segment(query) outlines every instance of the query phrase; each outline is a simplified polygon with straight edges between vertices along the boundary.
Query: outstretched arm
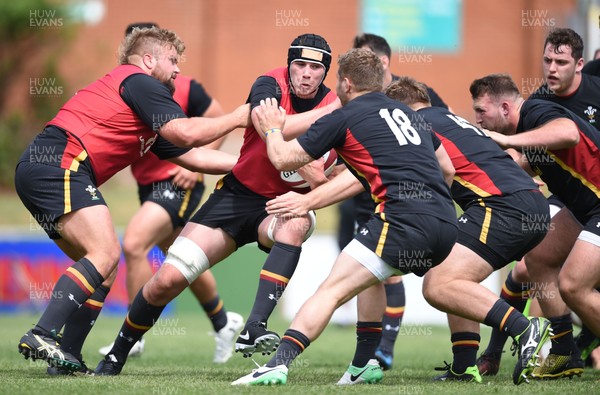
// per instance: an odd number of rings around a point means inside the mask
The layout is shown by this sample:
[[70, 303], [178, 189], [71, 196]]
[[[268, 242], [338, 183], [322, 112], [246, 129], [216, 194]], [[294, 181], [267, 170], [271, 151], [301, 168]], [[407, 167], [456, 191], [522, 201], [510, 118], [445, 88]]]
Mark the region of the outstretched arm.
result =
[[238, 107], [232, 112], [222, 116], [214, 118], [198, 117], [173, 119], [163, 125], [159, 130], [160, 135], [174, 144], [181, 147], [196, 147], [205, 145], [218, 139], [237, 128], [246, 127], [249, 123], [249, 105], [245, 104]]
[[223, 174], [230, 171], [237, 161], [238, 157], [221, 151], [202, 148], [193, 148], [184, 154], [170, 159], [170, 161], [191, 171], [209, 174]]
[[363, 186], [355, 176], [346, 169], [330, 181], [312, 190], [306, 194], [299, 194], [295, 192], [289, 192], [267, 202], [266, 209], [269, 214], [299, 216], [305, 215], [309, 211], [325, 207], [349, 198], [356, 195], [364, 190]]
[[550, 121], [539, 127], [525, 132], [512, 135], [505, 135], [495, 132], [486, 132], [498, 145], [505, 149], [510, 148], [519, 149], [525, 147], [539, 147], [551, 150], [569, 148], [575, 146], [579, 141], [579, 131], [575, 122], [567, 118], [559, 118]]

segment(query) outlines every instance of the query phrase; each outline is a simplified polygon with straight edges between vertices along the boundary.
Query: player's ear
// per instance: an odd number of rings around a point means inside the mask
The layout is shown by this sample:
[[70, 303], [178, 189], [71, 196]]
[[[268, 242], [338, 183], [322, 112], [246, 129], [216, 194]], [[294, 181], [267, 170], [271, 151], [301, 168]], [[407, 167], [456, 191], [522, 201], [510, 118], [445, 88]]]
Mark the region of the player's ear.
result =
[[584, 65], [584, 61], [583, 58], [580, 58], [575, 64], [575, 70], [576, 72], [580, 72], [582, 69]]
[[144, 53], [143, 57], [142, 58], [142, 63], [143, 61], [145, 67], [151, 70], [153, 69], [156, 61], [156, 59], [152, 54], [148, 53]]
[[507, 101], [503, 101], [501, 104], [501, 108], [502, 114], [507, 117], [510, 111], [510, 105]]

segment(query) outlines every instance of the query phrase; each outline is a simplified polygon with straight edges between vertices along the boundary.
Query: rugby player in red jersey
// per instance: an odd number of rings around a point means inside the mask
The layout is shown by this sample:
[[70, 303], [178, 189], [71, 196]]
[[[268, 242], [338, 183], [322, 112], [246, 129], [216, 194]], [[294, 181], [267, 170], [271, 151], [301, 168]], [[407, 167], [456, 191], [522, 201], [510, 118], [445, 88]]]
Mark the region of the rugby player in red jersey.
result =
[[[192, 147], [204, 145], [239, 127], [248, 125], [249, 107], [243, 104], [230, 114], [215, 118], [188, 118], [172, 96], [175, 80], [179, 71], [177, 63], [186, 46], [175, 33], [164, 29], [135, 29], [121, 44], [119, 61], [120, 65], [73, 96], [28, 147], [18, 162], [15, 177], [15, 187], [23, 203], [55, 243], [75, 262], [57, 281], [49, 303], [38, 323], [21, 338], [17, 348], [26, 358], [43, 359], [52, 365], [74, 371], [87, 370], [79, 355], [73, 355], [59, 346], [57, 336], [66, 322], [88, 327], [74, 332], [81, 339], [74, 342], [82, 344], [98, 315], [115, 276], [121, 250], [107, 206], [98, 187], [119, 171], [151, 151], [161, 158], [166, 159], [195, 171], [217, 174], [228, 172], [235, 165], [236, 157], [222, 152]], [[42, 155], [51, 151], [54, 155]]]
[[[283, 133], [291, 139], [305, 132], [315, 120], [339, 107], [339, 99], [323, 83], [331, 61], [331, 49], [323, 37], [313, 34], [303, 34], [292, 41], [288, 51], [288, 65], [268, 72], [255, 81], [249, 96], [254, 124], [246, 129], [239, 159], [231, 172], [218, 182], [215, 191], [186, 225], [169, 250], [165, 263], [137, 295], [112, 349], [94, 370], [99, 375], [116, 375], [121, 372], [132, 344], [151, 328], [166, 304], [182, 292], [198, 275], [224, 259], [246, 243], [257, 242], [260, 249], [269, 253], [261, 271], [256, 299], [246, 325], [236, 342], [236, 350], [247, 356], [255, 352], [271, 353], [279, 342], [279, 335], [267, 329], [267, 321], [297, 266], [303, 241], [310, 235], [315, 222], [314, 214], [293, 218], [278, 218], [265, 212], [265, 205], [268, 200], [293, 188], [281, 178], [280, 172], [269, 161], [265, 144], [253, 125], [257, 125], [256, 112], [261, 100], [268, 97], [277, 97], [279, 102], [292, 115]], [[314, 172], [313, 182], [325, 182], [322, 162], [310, 170]], [[232, 281], [243, 282], [247, 279], [233, 278]]]

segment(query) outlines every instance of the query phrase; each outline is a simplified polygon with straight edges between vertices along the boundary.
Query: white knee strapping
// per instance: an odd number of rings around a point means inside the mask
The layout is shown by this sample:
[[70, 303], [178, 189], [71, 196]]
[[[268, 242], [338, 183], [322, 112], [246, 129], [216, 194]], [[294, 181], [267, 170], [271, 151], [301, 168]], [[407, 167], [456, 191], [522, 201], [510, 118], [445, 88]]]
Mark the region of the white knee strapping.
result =
[[164, 263], [171, 265], [181, 272], [182, 274], [190, 284], [202, 273], [209, 269], [210, 265], [207, 257], [203, 250], [194, 242], [184, 237], [178, 236], [169, 249]]
[[[309, 228], [304, 237], [303, 241], [306, 241], [312, 234], [316, 226], [316, 215], [313, 209], [308, 212], [308, 215], [310, 223]], [[271, 241], [275, 242], [274, 235], [274, 231], [276, 227], [278, 220], [278, 216], [273, 216], [268, 228], [267, 235]]]
[[356, 239], [353, 239], [343, 250], [343, 252], [349, 255], [372, 273], [379, 281], [383, 281], [393, 275], [403, 275], [404, 273], [397, 269], [396, 269], [389, 265], [373, 252]]

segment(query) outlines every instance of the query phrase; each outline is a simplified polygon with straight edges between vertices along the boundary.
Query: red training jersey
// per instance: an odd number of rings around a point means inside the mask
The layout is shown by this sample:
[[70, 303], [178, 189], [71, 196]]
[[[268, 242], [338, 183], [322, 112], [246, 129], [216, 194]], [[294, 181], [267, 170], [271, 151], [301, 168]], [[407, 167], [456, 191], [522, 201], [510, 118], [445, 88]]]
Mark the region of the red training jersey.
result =
[[[233, 175], [245, 186], [254, 192], [268, 198], [272, 198], [290, 191], [292, 187], [280, 178], [280, 173], [272, 164], [267, 153], [266, 145], [252, 125], [245, 129], [243, 145], [240, 150], [240, 156], [232, 171]], [[272, 70], [264, 75], [274, 78], [281, 96], [279, 105], [283, 107], [288, 115], [297, 114], [292, 105], [291, 88], [289, 82], [289, 74], [286, 66]], [[337, 97], [334, 92], [329, 91], [313, 109], [322, 107], [335, 101]], [[294, 188], [293, 190], [300, 193], [309, 191], [311, 188], [300, 189]]]

